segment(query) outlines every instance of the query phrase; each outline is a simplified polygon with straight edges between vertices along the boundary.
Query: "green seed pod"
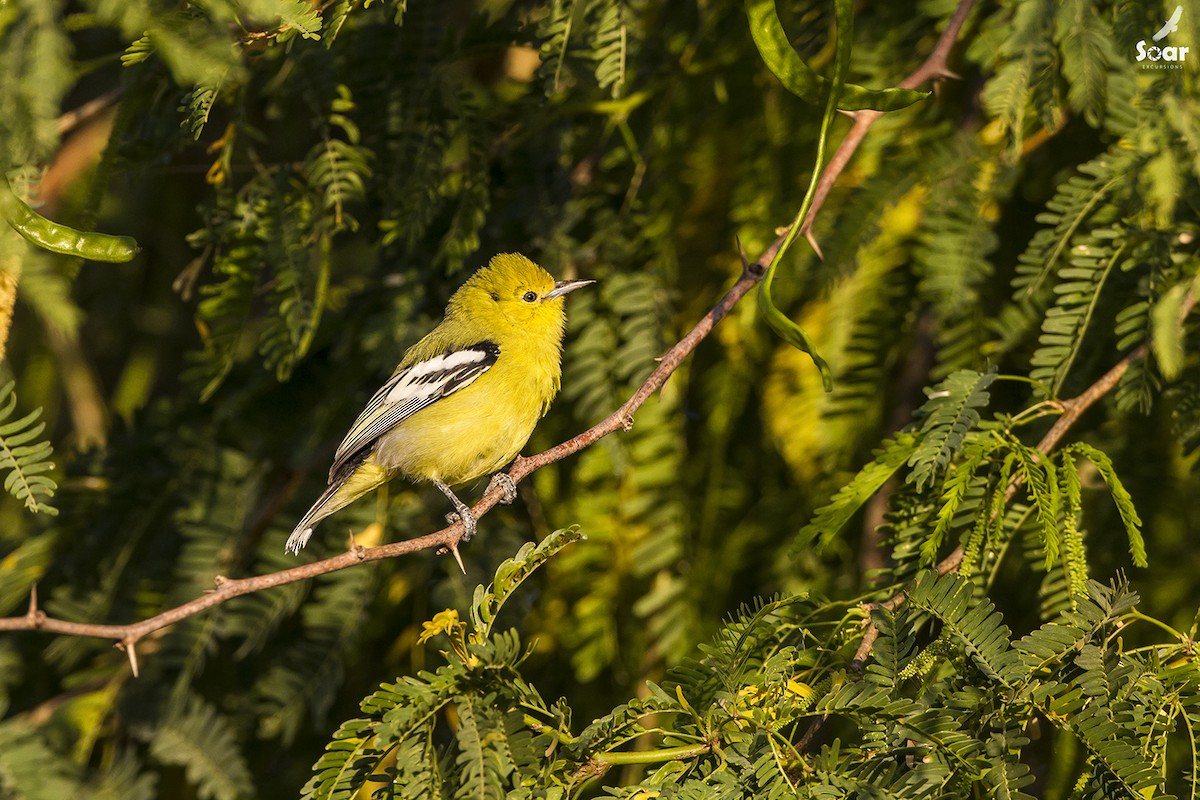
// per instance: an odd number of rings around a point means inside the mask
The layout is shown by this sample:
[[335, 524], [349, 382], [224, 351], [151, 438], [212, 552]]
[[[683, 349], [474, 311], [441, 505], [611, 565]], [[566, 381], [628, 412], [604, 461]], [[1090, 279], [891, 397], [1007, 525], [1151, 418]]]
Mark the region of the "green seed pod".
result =
[[130, 261], [140, 250], [134, 238], [82, 231], [49, 220], [37, 213], [14, 193], [6, 180], [0, 186], [0, 213], [12, 228], [34, 245], [53, 252], [103, 262], [120, 263]]

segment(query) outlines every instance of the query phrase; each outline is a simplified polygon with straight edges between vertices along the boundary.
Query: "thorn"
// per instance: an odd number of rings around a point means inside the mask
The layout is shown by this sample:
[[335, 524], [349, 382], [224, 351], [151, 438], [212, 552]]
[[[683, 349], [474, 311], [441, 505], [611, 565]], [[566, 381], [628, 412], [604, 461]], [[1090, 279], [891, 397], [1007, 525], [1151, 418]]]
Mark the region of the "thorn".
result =
[[735, 239], [743, 269], [743, 275], [748, 274], [757, 278], [762, 277], [765, 273], [765, 266], [757, 261], [750, 262], [746, 253], [743, 245], [739, 237], [735, 236]]
[[837, 109], [838, 113], [843, 115], [847, 117], [853, 121], [857, 121], [859, 114], [859, 112], [855, 110]]
[[735, 241], [744, 272], [745, 271], [749, 271], [750, 267], [749, 261], [743, 244], [739, 236], [735, 235]]
[[127, 639], [115, 644], [118, 649], [125, 651], [129, 659], [132, 673], [135, 678], [139, 676], [139, 667], [136, 653], [135, 644], [136, 640], [132, 639]]
[[940, 79], [961, 80], [961, 76], [958, 74], [943, 66], [938, 69], [935, 73], [935, 77]]
[[46, 619], [46, 614], [38, 607], [37, 596], [37, 583], [31, 584], [29, 606], [25, 617], [32, 629], [40, 629]]
[[448, 548], [454, 557], [464, 576], [467, 575], [464, 564], [458, 549], [457, 541], [448, 545]]
[[819, 259], [823, 262], [825, 259], [822, 251], [811, 229], [805, 230], [805, 237], [808, 242]]

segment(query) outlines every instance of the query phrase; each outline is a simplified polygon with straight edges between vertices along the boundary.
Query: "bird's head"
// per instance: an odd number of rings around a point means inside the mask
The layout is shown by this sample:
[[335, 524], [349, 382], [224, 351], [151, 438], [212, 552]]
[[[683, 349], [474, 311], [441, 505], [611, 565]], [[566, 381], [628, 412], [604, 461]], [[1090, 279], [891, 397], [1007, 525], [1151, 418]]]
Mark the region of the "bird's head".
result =
[[573, 280], [557, 281], [546, 271], [528, 258], [519, 254], [499, 254], [473, 275], [451, 298], [448, 313], [467, 317], [477, 321], [501, 325], [535, 334], [546, 334], [560, 338], [565, 325], [564, 296], [571, 291], [594, 282], [590, 280]]

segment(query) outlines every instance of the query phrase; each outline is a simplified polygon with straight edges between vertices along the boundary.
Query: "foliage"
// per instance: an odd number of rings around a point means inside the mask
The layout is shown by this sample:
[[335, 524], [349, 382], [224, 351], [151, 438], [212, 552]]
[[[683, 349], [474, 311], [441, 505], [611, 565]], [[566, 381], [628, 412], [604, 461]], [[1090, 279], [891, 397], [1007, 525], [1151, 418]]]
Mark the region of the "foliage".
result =
[[[446, 2], [10, 0], [0, 8], [0, 168], [24, 202], [8, 215], [56, 250], [0, 226], [0, 476], [0, 615], [24, 615], [31, 590], [49, 616], [84, 622], [138, 621], [205, 593], [217, 575], [245, 577], [294, 567], [281, 548], [292, 523], [322, 488], [330, 449], [406, 348], [431, 327], [452, 290], [491, 254], [520, 249], [561, 277], [599, 278], [595, 291], [571, 296], [562, 393], [524, 452], [550, 447], [616, 409], [742, 270], [736, 240], [755, 258], [811, 200], [821, 148], [827, 161], [851, 126], [833, 108], [886, 107], [819, 208], [809, 248], [783, 248], [764, 291], [737, 304], [625, 430], [531, 476], [515, 508], [489, 513], [458, 565], [424, 552], [236, 598], [140, 640], [138, 679], [110, 641], [35, 632], [0, 633], [0, 798], [485, 797], [1191, 797], [1197, 794], [1196, 493], [1199, 488], [1200, 101], [1194, 62], [1147, 70], [1133, 55], [1173, 9], [1111, 0], [1022, 0], [973, 6], [945, 68], [961, 77], [911, 91], [893, 89], [925, 59], [956, 10], [950, 1], [862, 5], [804, 0]], [[337, 514], [305, 558], [415, 535], [441, 526], [441, 495], [402, 482]], [[1200, 48], [1200, 17], [1185, 9], [1170, 43]], [[142, 250], [124, 265], [84, 260], [131, 253], [133, 236]]]
[[13, 390], [15, 382], [11, 381], [0, 389], [0, 430], [0, 470], [4, 470], [4, 489], [32, 512], [57, 513], [46, 501], [55, 494], [56, 484], [46, 473], [53, 469], [53, 464], [47, 460], [53, 452], [49, 441], [35, 441], [46, 428], [45, 422], [39, 420], [40, 408], [18, 419], [9, 421], [17, 404], [17, 398]]
[[[627, 798], [653, 791], [674, 796], [822, 797], [854, 786], [901, 796], [964, 796], [972, 784], [1015, 798], [1035, 779], [1021, 758], [1033, 742], [1022, 732], [1037, 718], [1079, 738], [1090, 755], [1081, 785], [1106, 793], [1144, 796], [1162, 789], [1169, 760], [1177, 756], [1171, 733], [1197, 702], [1197, 665], [1167, 665], [1188, 650], [1187, 638], [1148, 653], [1124, 652], [1112, 635], [1137, 619], [1137, 596], [1123, 579], [1107, 586], [1090, 581], [1074, 607], [1016, 640], [991, 601], [975, 599], [972, 583], [958, 575], [923, 574], [897, 613], [878, 608], [872, 616], [880, 631], [875, 659], [860, 677], [850, 656], [844, 605], [798, 595], [742, 609], [720, 629], [698, 659], [684, 661], [641, 698], [622, 705], [573, 734], [567, 703], [548, 704], [519, 673], [523, 653], [516, 630], [497, 632], [485, 621], [506, 598], [505, 587], [576, 537], [558, 532], [500, 565], [494, 585], [475, 594], [469, 626], [448, 610], [427, 623], [422, 639], [445, 636], [444, 666], [381, 687], [362, 702], [363, 717], [344, 723], [327, 746], [303, 795], [312, 798], [351, 797], [362, 790], [402, 797], [566, 797], [604, 776], [616, 765], [645, 765], [640, 782], [610, 792]], [[836, 719], [837, 735], [807, 757], [801, 751], [819, 720]], [[454, 735], [438, 735], [439, 723], [456, 718]]]

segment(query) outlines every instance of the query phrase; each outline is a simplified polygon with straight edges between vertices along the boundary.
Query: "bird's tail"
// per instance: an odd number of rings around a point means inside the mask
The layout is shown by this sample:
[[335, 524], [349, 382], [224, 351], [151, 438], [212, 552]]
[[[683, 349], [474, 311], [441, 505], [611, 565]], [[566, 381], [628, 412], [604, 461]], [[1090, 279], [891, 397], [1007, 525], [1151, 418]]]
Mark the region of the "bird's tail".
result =
[[304, 547], [311, 536], [317, 524], [323, 519], [348, 505], [355, 500], [387, 481], [388, 474], [372, 462], [368, 461], [344, 475], [335, 479], [296, 525], [285, 546], [285, 551], [296, 554]]
[[345, 481], [339, 481], [329, 486], [302, 518], [292, 532], [285, 546], [285, 551], [296, 555], [304, 547], [311, 536], [317, 523], [322, 519], [338, 509], [328, 507]]

